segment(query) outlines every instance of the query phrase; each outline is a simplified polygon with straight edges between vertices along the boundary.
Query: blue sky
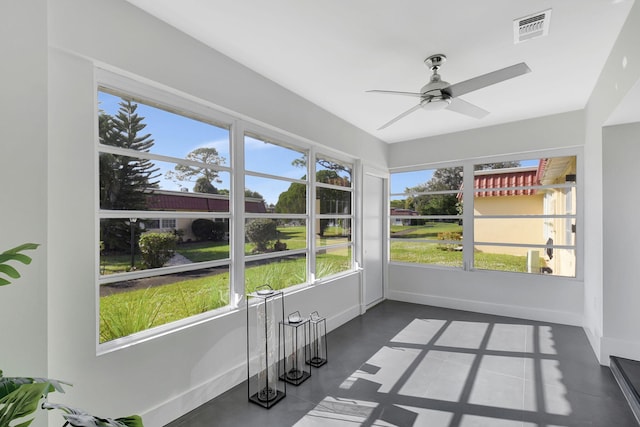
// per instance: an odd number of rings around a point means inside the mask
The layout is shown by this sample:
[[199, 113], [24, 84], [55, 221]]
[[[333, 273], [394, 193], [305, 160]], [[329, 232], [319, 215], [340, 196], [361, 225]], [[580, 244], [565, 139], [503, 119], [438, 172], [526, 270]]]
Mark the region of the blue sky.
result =
[[[145, 128], [141, 133], [150, 133], [155, 142], [150, 152], [184, 159], [192, 150], [203, 147], [213, 147], [225, 160], [223, 165], [230, 166], [230, 153], [229, 130], [143, 104], [138, 103], [136, 113], [144, 118]], [[304, 169], [292, 165], [292, 160], [302, 157], [301, 153], [247, 137], [246, 142], [245, 168], [253, 171], [298, 179], [306, 173]], [[289, 188], [289, 182], [246, 176], [246, 188], [258, 192], [264, 196], [267, 203], [276, 203], [279, 194]], [[165, 174], [176, 166], [169, 163], [154, 161], [155, 165], [160, 168], [160, 188], [179, 191], [182, 186], [192, 190], [194, 182], [178, 182], [166, 178]], [[118, 113], [120, 98], [104, 92], [98, 92], [99, 108], [112, 116]], [[229, 173], [223, 172], [218, 175], [222, 182], [214, 182], [215, 187], [222, 189], [229, 189]]]

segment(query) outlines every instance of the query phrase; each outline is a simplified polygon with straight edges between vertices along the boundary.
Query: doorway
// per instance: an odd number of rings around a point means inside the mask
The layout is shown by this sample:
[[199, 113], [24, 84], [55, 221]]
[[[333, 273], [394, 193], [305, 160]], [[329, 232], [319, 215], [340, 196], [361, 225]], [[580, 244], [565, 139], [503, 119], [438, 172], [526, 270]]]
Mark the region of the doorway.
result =
[[386, 239], [385, 230], [385, 200], [386, 182], [385, 178], [365, 172], [363, 187], [363, 252], [364, 284], [363, 288], [364, 292], [363, 301], [364, 306], [368, 308], [382, 301], [384, 297], [384, 276], [386, 269], [385, 243]]

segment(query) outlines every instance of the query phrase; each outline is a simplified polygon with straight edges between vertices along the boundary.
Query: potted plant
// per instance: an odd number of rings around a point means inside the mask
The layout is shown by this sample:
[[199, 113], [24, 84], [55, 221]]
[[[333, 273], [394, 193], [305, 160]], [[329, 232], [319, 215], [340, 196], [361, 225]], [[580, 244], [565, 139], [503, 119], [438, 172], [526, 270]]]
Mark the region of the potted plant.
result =
[[[142, 419], [136, 415], [128, 417], [114, 419], [97, 417], [80, 410], [63, 405], [47, 403], [46, 398], [48, 393], [56, 391], [64, 393], [63, 385], [71, 385], [60, 381], [46, 378], [16, 377], [4, 377], [0, 369], [0, 427], [28, 427], [34, 419], [25, 418], [34, 413], [42, 400], [42, 408], [49, 410], [53, 409], [62, 410], [65, 421], [64, 426], [70, 425], [76, 427], [143, 427]], [[10, 279], [20, 279], [20, 272], [8, 262], [15, 262], [27, 265], [33, 260], [22, 252], [37, 249], [38, 244], [27, 243], [0, 253], [0, 287], [11, 284]]]

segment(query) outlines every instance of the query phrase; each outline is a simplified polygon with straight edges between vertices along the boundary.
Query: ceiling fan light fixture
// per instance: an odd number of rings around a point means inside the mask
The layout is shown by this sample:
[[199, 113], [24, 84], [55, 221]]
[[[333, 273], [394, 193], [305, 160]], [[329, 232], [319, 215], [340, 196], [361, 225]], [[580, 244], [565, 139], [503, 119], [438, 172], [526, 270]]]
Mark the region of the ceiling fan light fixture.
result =
[[433, 111], [441, 110], [447, 107], [451, 102], [451, 98], [446, 96], [433, 96], [433, 97], [425, 99], [421, 102], [421, 107], [426, 110]]

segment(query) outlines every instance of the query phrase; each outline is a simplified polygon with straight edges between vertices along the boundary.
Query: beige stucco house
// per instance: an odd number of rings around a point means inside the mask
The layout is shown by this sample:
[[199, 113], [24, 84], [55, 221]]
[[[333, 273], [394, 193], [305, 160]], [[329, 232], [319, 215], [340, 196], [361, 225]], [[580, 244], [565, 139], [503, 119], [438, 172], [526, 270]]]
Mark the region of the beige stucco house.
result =
[[[475, 249], [484, 252], [499, 253], [528, 257], [528, 265], [530, 272], [543, 272], [566, 276], [575, 276], [575, 254], [573, 248], [563, 248], [575, 244], [576, 191], [574, 186], [576, 171], [576, 160], [574, 156], [544, 159], [540, 159], [538, 166], [485, 170], [476, 171], [474, 179], [474, 187], [476, 191], [474, 197], [474, 240], [478, 242], [507, 244], [508, 246], [484, 244], [478, 244]], [[549, 245], [537, 247], [527, 245]], [[561, 217], [547, 217], [551, 215]]]

